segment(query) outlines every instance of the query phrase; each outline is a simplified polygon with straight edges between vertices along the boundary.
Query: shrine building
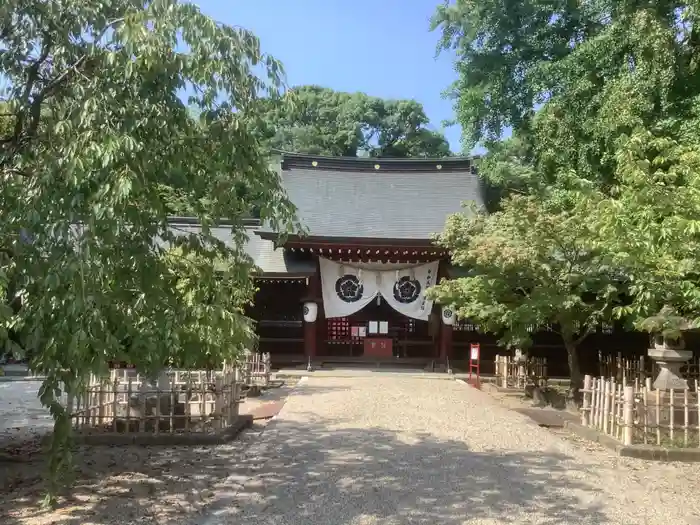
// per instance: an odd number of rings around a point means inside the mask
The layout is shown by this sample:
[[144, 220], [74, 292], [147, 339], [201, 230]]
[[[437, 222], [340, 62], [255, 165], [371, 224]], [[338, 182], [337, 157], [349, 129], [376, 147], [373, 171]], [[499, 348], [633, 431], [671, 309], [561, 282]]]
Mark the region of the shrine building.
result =
[[[249, 239], [246, 250], [261, 271], [255, 276], [259, 290], [249, 315], [256, 321], [260, 352], [269, 352], [274, 366], [314, 363], [392, 362], [417, 366], [442, 365], [459, 350], [460, 358], [471, 339], [452, 332], [475, 332], [477, 327], [457, 322], [454, 314], [426, 299], [424, 290], [442, 279], [456, 276], [458, 270], [450, 265], [447, 251], [433, 244], [433, 236], [442, 231], [448, 216], [463, 210], [462, 203], [474, 202], [483, 207], [482, 189], [471, 158], [412, 159], [346, 158], [285, 154], [281, 161], [280, 171], [282, 183], [305, 230], [304, 235], [280, 235], [252, 219], [247, 227]], [[173, 219], [179, 230], [195, 232], [199, 227], [185, 219]], [[229, 229], [223, 225], [213, 232], [224, 241], [231, 239]]]
[[482, 190], [471, 158], [416, 159], [343, 158], [285, 154], [280, 162], [282, 183], [305, 229], [305, 234], [282, 237], [263, 226], [251, 225], [247, 250], [261, 271], [256, 277], [259, 289], [250, 315], [257, 323], [260, 351], [270, 353], [274, 365], [307, 363], [398, 362], [422, 366], [444, 362], [453, 355], [455, 344], [466, 349], [468, 338], [454, 337], [455, 315], [447, 309], [442, 310], [425, 297], [425, 290], [442, 279], [454, 276], [457, 269], [450, 267], [447, 252], [433, 244], [433, 236], [443, 230], [448, 216], [463, 209], [462, 203], [474, 202], [483, 207]]
[[[246, 224], [249, 241], [245, 247], [260, 271], [254, 276], [259, 290], [248, 315], [256, 321], [260, 352], [269, 352], [274, 367], [306, 364], [311, 360], [315, 366], [326, 364], [387, 363], [441, 369], [449, 360], [451, 367], [465, 369], [471, 343], [480, 343], [482, 370], [491, 371], [495, 354], [507, 352], [498, 343], [498, 336], [483, 331], [468, 319], [456, 319], [453, 313], [425, 299], [425, 289], [442, 279], [458, 277], [466, 271], [449, 265], [449, 253], [432, 243], [433, 235], [442, 231], [448, 216], [463, 210], [462, 203], [472, 202], [484, 207], [484, 193], [470, 158], [416, 159], [344, 158], [285, 154], [279, 165], [282, 183], [305, 229], [305, 235], [280, 236], [251, 218]], [[597, 373], [598, 351], [624, 348], [633, 353], [649, 344], [647, 335], [627, 332], [622, 328], [602, 327], [581, 344], [582, 365], [586, 373]], [[530, 354], [548, 358], [550, 377], [568, 375], [568, 363], [560, 335], [546, 328], [534, 333]], [[196, 219], [174, 218], [169, 221], [182, 233], [200, 231]], [[230, 225], [223, 223], [212, 232], [224, 242], [231, 243]]]

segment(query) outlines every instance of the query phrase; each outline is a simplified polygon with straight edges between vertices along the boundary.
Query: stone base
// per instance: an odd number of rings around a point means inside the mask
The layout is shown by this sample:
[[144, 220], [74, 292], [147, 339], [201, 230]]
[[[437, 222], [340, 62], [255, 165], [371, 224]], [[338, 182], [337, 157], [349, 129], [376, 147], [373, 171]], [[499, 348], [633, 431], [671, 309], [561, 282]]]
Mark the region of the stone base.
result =
[[683, 390], [688, 388], [687, 381], [681, 377], [680, 369], [683, 364], [692, 358], [692, 352], [687, 350], [659, 347], [649, 348], [647, 353], [653, 360], [657, 362], [660, 368], [660, 372], [653, 384], [654, 388], [660, 390]]
[[686, 380], [681, 377], [670, 368], [662, 368], [658, 376], [653, 383], [653, 388], [660, 390], [683, 390], [688, 388], [688, 384]]

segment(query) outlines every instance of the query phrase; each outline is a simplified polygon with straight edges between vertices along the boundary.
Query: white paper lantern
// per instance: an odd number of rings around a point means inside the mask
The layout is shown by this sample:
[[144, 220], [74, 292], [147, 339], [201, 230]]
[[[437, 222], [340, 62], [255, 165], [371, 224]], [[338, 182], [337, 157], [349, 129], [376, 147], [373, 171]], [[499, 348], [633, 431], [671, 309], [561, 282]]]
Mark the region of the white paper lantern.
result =
[[449, 306], [442, 306], [442, 319], [445, 325], [453, 325], [456, 319], [456, 314], [453, 309]]
[[318, 312], [318, 305], [314, 302], [305, 302], [303, 308], [303, 313], [304, 321], [311, 323], [316, 321]]

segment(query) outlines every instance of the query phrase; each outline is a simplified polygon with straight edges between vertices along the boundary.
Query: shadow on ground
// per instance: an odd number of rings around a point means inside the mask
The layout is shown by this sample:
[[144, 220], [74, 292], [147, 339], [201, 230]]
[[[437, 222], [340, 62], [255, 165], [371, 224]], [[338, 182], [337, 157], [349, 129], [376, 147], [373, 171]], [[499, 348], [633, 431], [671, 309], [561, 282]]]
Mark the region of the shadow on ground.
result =
[[[263, 420], [230, 444], [218, 446], [186, 447], [160, 447], [126, 446], [114, 447], [80, 446], [74, 452], [77, 482], [71, 500], [62, 499], [58, 510], [51, 513], [40, 511], [39, 506], [45, 491], [47, 460], [42, 442], [52, 427], [51, 419], [36, 397], [41, 382], [21, 382], [21, 392], [15, 389], [11, 405], [0, 395], [0, 424], [0, 521], [3, 525], [84, 524], [175, 523], [181, 518], [195, 514], [211, 500], [210, 487], [224, 479], [235, 469], [244, 464], [243, 455], [247, 447], [254, 441], [266, 424]], [[259, 397], [252, 398], [241, 406], [241, 413], [248, 413], [265, 404], [285, 401], [296, 381], [279, 382]], [[341, 390], [330, 387], [316, 390], [322, 392]], [[307, 395], [307, 390], [299, 389], [296, 395]]]
[[[326, 420], [312, 414], [294, 414], [294, 418], [280, 418], [264, 428], [254, 428], [229, 445], [213, 447], [120, 447], [84, 447], [77, 450], [78, 482], [70, 500], [63, 500], [58, 510], [51, 513], [37, 511], [44, 472], [44, 461], [0, 466], [5, 486], [0, 478], [0, 522], [4, 525], [103, 525], [156, 524], [220, 525], [232, 523], [260, 524], [351, 525], [377, 523], [399, 525], [420, 523], [454, 525], [471, 522], [497, 524], [530, 522], [573, 525], [610, 523], [600, 507], [605, 487], [595, 485], [596, 475], [562, 454], [468, 450], [464, 442], [440, 440], [429, 434], [408, 434], [382, 429], [353, 428], [350, 421]], [[298, 389], [295, 394], [320, 393], [320, 389]]]
[[473, 519], [489, 523], [521, 523], [524, 515], [545, 517], [548, 524], [598, 524], [608, 522], [596, 504], [582, 502], [600, 498], [602, 488], [571, 480], [585, 476], [586, 472], [572, 473], [569, 458], [559, 454], [530, 454], [469, 451], [462, 442], [436, 440], [429, 435], [415, 436], [408, 440], [389, 431], [348, 428], [329, 431], [326, 422], [317, 420], [310, 425], [278, 420], [256, 441], [256, 431], [229, 446], [193, 448], [110, 448], [81, 450], [80, 462], [83, 481], [76, 487], [73, 500], [64, 502], [58, 512], [51, 514], [36, 512], [37, 496], [27, 485], [16, 487], [10, 496], [2, 498], [2, 509], [13, 509], [14, 517], [3, 517], [2, 524], [100, 525], [141, 523], [209, 525], [238, 522], [244, 518], [246, 524], [348, 524], [371, 523], [403, 524], [416, 523], [461, 524]]
[[346, 428], [329, 431], [327, 425], [317, 419], [312, 426], [281, 420], [265, 432], [265, 438], [252, 447], [244, 466], [252, 476], [240, 491], [220, 498], [209, 507], [209, 519], [191, 522], [203, 525], [230, 523], [232, 519], [244, 518], [247, 524], [278, 523], [335, 524], [378, 523], [404, 524], [415, 523], [463, 524], [468, 521], [496, 523], [520, 523], [526, 514], [538, 515], [547, 524], [598, 524], [607, 522], [598, 504], [584, 503], [602, 497], [602, 488], [583, 482], [572, 481], [588, 474], [581, 466], [579, 472], [572, 472], [572, 463], [563, 454], [480, 452], [469, 451], [463, 442], [437, 440], [429, 435], [406, 437], [379, 429]]

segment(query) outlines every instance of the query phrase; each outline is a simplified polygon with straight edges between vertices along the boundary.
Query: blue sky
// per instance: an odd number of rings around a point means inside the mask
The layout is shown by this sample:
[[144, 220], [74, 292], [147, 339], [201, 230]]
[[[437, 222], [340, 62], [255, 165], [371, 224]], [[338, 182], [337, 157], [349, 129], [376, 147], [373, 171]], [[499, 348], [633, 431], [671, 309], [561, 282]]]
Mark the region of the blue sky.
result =
[[[221, 22], [244, 27], [254, 32], [260, 39], [263, 50], [284, 62], [289, 85], [316, 84], [343, 91], [361, 91], [373, 96], [388, 98], [412, 98], [421, 102], [435, 129], [441, 129], [443, 120], [453, 118], [452, 103], [440, 96], [455, 78], [451, 57], [443, 53], [436, 59], [436, 48], [439, 32], [429, 32], [429, 20], [440, 0], [193, 0], [205, 13]], [[454, 152], [461, 152], [459, 127], [452, 127], [444, 130]]]

